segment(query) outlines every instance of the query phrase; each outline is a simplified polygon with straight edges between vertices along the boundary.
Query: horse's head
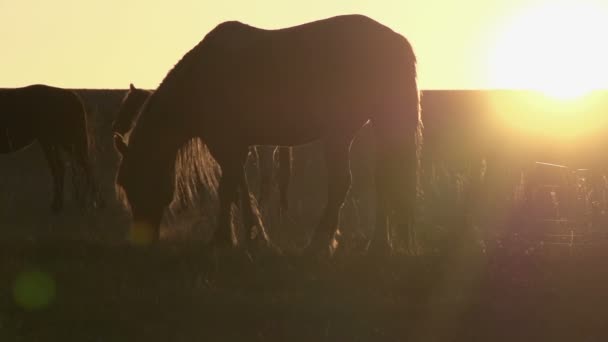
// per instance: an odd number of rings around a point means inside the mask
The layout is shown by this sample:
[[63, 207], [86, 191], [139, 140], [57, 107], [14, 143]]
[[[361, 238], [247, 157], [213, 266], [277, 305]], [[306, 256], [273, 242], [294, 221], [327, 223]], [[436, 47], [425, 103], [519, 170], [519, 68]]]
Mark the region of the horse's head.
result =
[[116, 187], [119, 198], [132, 213], [133, 224], [129, 232], [130, 240], [138, 244], [145, 244], [157, 240], [159, 236], [160, 225], [164, 211], [170, 204], [173, 198], [174, 182], [166, 182], [169, 177], [168, 173], [174, 172], [173, 165], [169, 160], [166, 164], [163, 158], [158, 158], [154, 151], [135, 150], [126, 144], [123, 137], [115, 132], [115, 146], [122, 158], [119, 167], [116, 179]]
[[132, 83], [130, 87], [123, 99], [117, 114], [113, 123], [113, 131], [125, 136], [133, 127], [138, 114], [143, 105], [152, 92], [145, 90], [136, 88]]

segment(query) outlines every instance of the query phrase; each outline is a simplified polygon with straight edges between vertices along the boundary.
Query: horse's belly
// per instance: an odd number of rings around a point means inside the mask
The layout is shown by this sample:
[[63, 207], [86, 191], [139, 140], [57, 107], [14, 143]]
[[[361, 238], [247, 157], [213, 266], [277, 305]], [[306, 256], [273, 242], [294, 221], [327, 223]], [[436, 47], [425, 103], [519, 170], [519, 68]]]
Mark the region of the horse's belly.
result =
[[242, 130], [246, 132], [250, 145], [273, 145], [294, 146], [307, 144], [331, 136], [352, 137], [369, 119], [364, 113], [356, 112], [332, 112], [327, 110], [311, 109], [307, 111], [285, 109], [280, 112], [274, 112], [270, 109], [264, 113], [249, 113], [249, 123], [242, 126]]
[[29, 146], [33, 143], [33, 140], [27, 141], [12, 141], [8, 139], [4, 138], [3, 138], [1, 139], [0, 140], [0, 154], [8, 154], [16, 152], [24, 149]]
[[5, 129], [0, 130], [0, 154], [6, 154], [16, 152], [23, 149], [28, 146], [32, 144], [35, 139], [29, 134], [25, 132], [21, 132], [20, 134], [11, 134], [11, 131]]
[[246, 134], [251, 145], [281, 145], [290, 146], [306, 144], [322, 138], [324, 131], [320, 125], [313, 120], [301, 120], [307, 116], [296, 116], [287, 114], [277, 115], [273, 117], [262, 115], [252, 118], [253, 123], [242, 128], [247, 132]]

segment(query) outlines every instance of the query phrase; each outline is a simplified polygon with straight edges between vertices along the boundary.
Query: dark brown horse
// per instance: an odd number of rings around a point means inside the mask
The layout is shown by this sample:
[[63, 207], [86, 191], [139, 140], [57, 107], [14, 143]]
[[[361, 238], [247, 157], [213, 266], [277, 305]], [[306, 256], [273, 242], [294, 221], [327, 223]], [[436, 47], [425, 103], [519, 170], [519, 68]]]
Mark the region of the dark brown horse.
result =
[[152, 93], [153, 91], [137, 88], [131, 83], [129, 89], [123, 98], [118, 111], [114, 119], [112, 126], [113, 132], [125, 137], [130, 133], [135, 124], [138, 115], [141, 109]]
[[[260, 177], [259, 199], [259, 203], [263, 205], [269, 199], [273, 186], [273, 180], [277, 180], [279, 190], [281, 211], [284, 212], [288, 210], [288, 188], [291, 177], [292, 163], [292, 148], [285, 146], [277, 146], [271, 154], [259, 152], [255, 145], [250, 148], [250, 156], [253, 156], [257, 164]], [[130, 133], [135, 124], [139, 111], [152, 93], [152, 91], [137, 88], [131, 83], [129, 88], [122, 101], [112, 126], [115, 133], [119, 135], [122, 140]], [[274, 175], [275, 164], [278, 164], [278, 176]]]
[[43, 151], [50, 168], [54, 184], [53, 198], [51, 206], [52, 212], [59, 212], [63, 207], [63, 195], [65, 164], [62, 158], [62, 152], [72, 158], [72, 170], [75, 199], [83, 204], [90, 199], [93, 205], [99, 204], [100, 198], [97, 184], [93, 176], [90, 162], [86, 112], [81, 99], [77, 94], [69, 90], [42, 85], [33, 85], [21, 88], [0, 90], [0, 153], [4, 154], [16, 152], [38, 141]]
[[[416, 73], [416, 59], [410, 43], [401, 35], [367, 17], [356, 15], [335, 17], [281, 30], [263, 30], [237, 22], [226, 22], [215, 28], [176, 64], [144, 106], [127, 145], [119, 138], [115, 144], [123, 156], [116, 179], [131, 209], [136, 233], [157, 239], [164, 209], [175, 199], [176, 187], [189, 180], [180, 177], [183, 157], [193, 138], [200, 138], [221, 167], [222, 173], [218, 191], [220, 202], [219, 225], [211, 242], [216, 245], [236, 245], [237, 241], [231, 222], [231, 209], [238, 196], [238, 188], [248, 190], [244, 167], [250, 145], [292, 146], [322, 140], [328, 176], [328, 202], [308, 250], [332, 253], [337, 244], [339, 214], [351, 182], [349, 152], [352, 140], [363, 125], [371, 121], [376, 134], [377, 227], [370, 247], [388, 250], [391, 246], [387, 219], [394, 213], [399, 226], [409, 230], [412, 226], [417, 190], [417, 161], [422, 128]], [[244, 207], [251, 238], [268, 241], [253, 201]], [[207, 162], [212, 159], [198, 153], [199, 160]]]

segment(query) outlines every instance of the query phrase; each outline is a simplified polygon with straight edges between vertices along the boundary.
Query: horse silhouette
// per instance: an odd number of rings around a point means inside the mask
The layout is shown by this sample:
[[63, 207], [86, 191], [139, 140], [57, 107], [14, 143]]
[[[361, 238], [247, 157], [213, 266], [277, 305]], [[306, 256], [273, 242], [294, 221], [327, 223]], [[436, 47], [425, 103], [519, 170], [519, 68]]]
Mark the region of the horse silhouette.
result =
[[56, 213], [63, 209], [63, 196], [65, 164], [62, 156], [62, 152], [70, 156], [73, 161], [71, 165], [74, 196], [77, 202], [83, 205], [90, 199], [93, 205], [103, 205], [98, 189], [98, 185], [92, 173], [89, 151], [90, 143], [87, 128], [86, 112], [82, 101], [76, 93], [69, 90], [43, 85], [32, 85], [27, 87], [0, 90], [0, 153], [5, 154], [16, 152], [29, 146], [38, 141], [49, 165], [53, 180], [54, 186], [51, 210]]
[[134, 126], [140, 110], [153, 92], [148, 90], [137, 88], [131, 83], [129, 89], [126, 93], [121, 102], [120, 106], [112, 124], [113, 132], [125, 137], [129, 134]]
[[[189, 149], [192, 138], [199, 138], [222, 170], [218, 191], [220, 203], [218, 225], [210, 243], [215, 246], [236, 246], [238, 242], [234, 231], [231, 208], [238, 196], [238, 187], [249, 193], [244, 167], [250, 145], [294, 146], [322, 140], [328, 178], [328, 200], [320, 221], [306, 249], [307, 253], [333, 253], [337, 245], [339, 215], [351, 183], [349, 156], [351, 143], [361, 127], [370, 121], [375, 131], [376, 149], [377, 225], [369, 248], [391, 249], [389, 218], [397, 218], [395, 224], [409, 232], [413, 223], [417, 187], [418, 157], [422, 128], [414, 51], [406, 38], [372, 19], [358, 15], [345, 15], [278, 30], [264, 30], [233, 21], [222, 23], [210, 32], [174, 66], [143, 107], [127, 145], [119, 136], [114, 143], [123, 157], [117, 174], [116, 183], [131, 211], [134, 223], [131, 229], [132, 235], [157, 240], [163, 211], [181, 194], [176, 189], [194, 178], [183, 174], [180, 160], [196, 158], [208, 168], [214, 167], [199, 149]], [[245, 225], [249, 230], [249, 242], [270, 243], [255, 206], [251, 199], [243, 209], [247, 218]], [[209, 181], [208, 186], [212, 188], [217, 184]]]
[[[288, 209], [288, 188], [291, 177], [292, 163], [292, 148], [284, 146], [276, 146], [271, 155], [264, 153], [259, 153], [255, 145], [250, 148], [250, 155], [256, 159], [260, 177], [259, 202], [262, 206], [269, 199], [271, 190], [273, 186], [275, 164], [278, 164], [279, 173], [277, 178], [279, 190], [281, 212], [286, 212]], [[112, 125], [114, 133], [119, 135], [123, 139], [130, 133], [137, 119], [137, 115], [147, 99], [152, 93], [152, 91], [137, 88], [131, 83], [127, 92], [124, 96], [114, 121]]]

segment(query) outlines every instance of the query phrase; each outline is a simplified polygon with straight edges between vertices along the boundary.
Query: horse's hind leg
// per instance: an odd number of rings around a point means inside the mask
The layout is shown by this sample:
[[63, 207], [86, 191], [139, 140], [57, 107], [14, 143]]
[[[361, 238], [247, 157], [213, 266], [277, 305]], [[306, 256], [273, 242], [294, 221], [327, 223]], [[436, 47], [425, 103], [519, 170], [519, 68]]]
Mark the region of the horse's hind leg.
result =
[[376, 176], [378, 199], [377, 225], [371, 246], [372, 250], [386, 249], [390, 252], [391, 244], [387, 217], [391, 217], [404, 238], [407, 249], [411, 250], [415, 248], [415, 232], [413, 228], [417, 191], [417, 156], [415, 140], [415, 133], [396, 124], [390, 125], [374, 122], [376, 146]]
[[51, 206], [51, 210], [55, 213], [57, 213], [61, 211], [63, 207], [63, 199], [64, 177], [65, 168], [58, 149], [54, 146], [43, 144], [41, 144], [42, 149], [50, 169], [53, 180], [53, 197]]
[[[105, 205], [96, 180], [93, 174], [93, 171], [88, 152], [87, 147], [75, 147], [74, 156], [74, 160], [82, 170], [84, 181], [85, 182], [83, 191], [84, 193], [79, 200], [86, 202], [86, 193], [90, 192], [94, 207], [104, 207]], [[82, 186], [82, 184], [73, 183], [74, 187], [77, 188]], [[73, 177], [76, 177], [76, 172], [73, 172]], [[80, 192], [78, 188], [74, 191]]]
[[380, 156], [377, 156], [375, 174], [376, 196], [376, 226], [371, 240], [368, 247], [369, 252], [373, 254], [381, 254], [390, 253], [393, 247], [389, 219], [389, 208], [388, 204], [389, 200], [388, 194], [390, 190], [389, 174], [387, 174], [386, 170], [383, 166], [385, 162]]
[[308, 250], [318, 254], [318, 252], [333, 254], [338, 244], [337, 238], [339, 235], [338, 225], [340, 212], [351, 185], [352, 178], [350, 168], [349, 154], [351, 139], [347, 140], [333, 141], [326, 141], [324, 148], [325, 159], [328, 176], [328, 197], [325, 209], [319, 224], [312, 238], [311, 243], [308, 247]]
[[93, 169], [90, 156], [88, 139], [86, 130], [76, 136], [76, 138], [64, 147], [68, 153], [72, 156], [73, 165], [79, 167], [81, 172], [77, 172], [77, 168], [73, 166], [72, 171], [74, 192], [77, 194], [77, 200], [86, 205], [88, 200], [91, 200], [94, 207], [104, 207], [105, 205], [96, 179], [93, 173]]

